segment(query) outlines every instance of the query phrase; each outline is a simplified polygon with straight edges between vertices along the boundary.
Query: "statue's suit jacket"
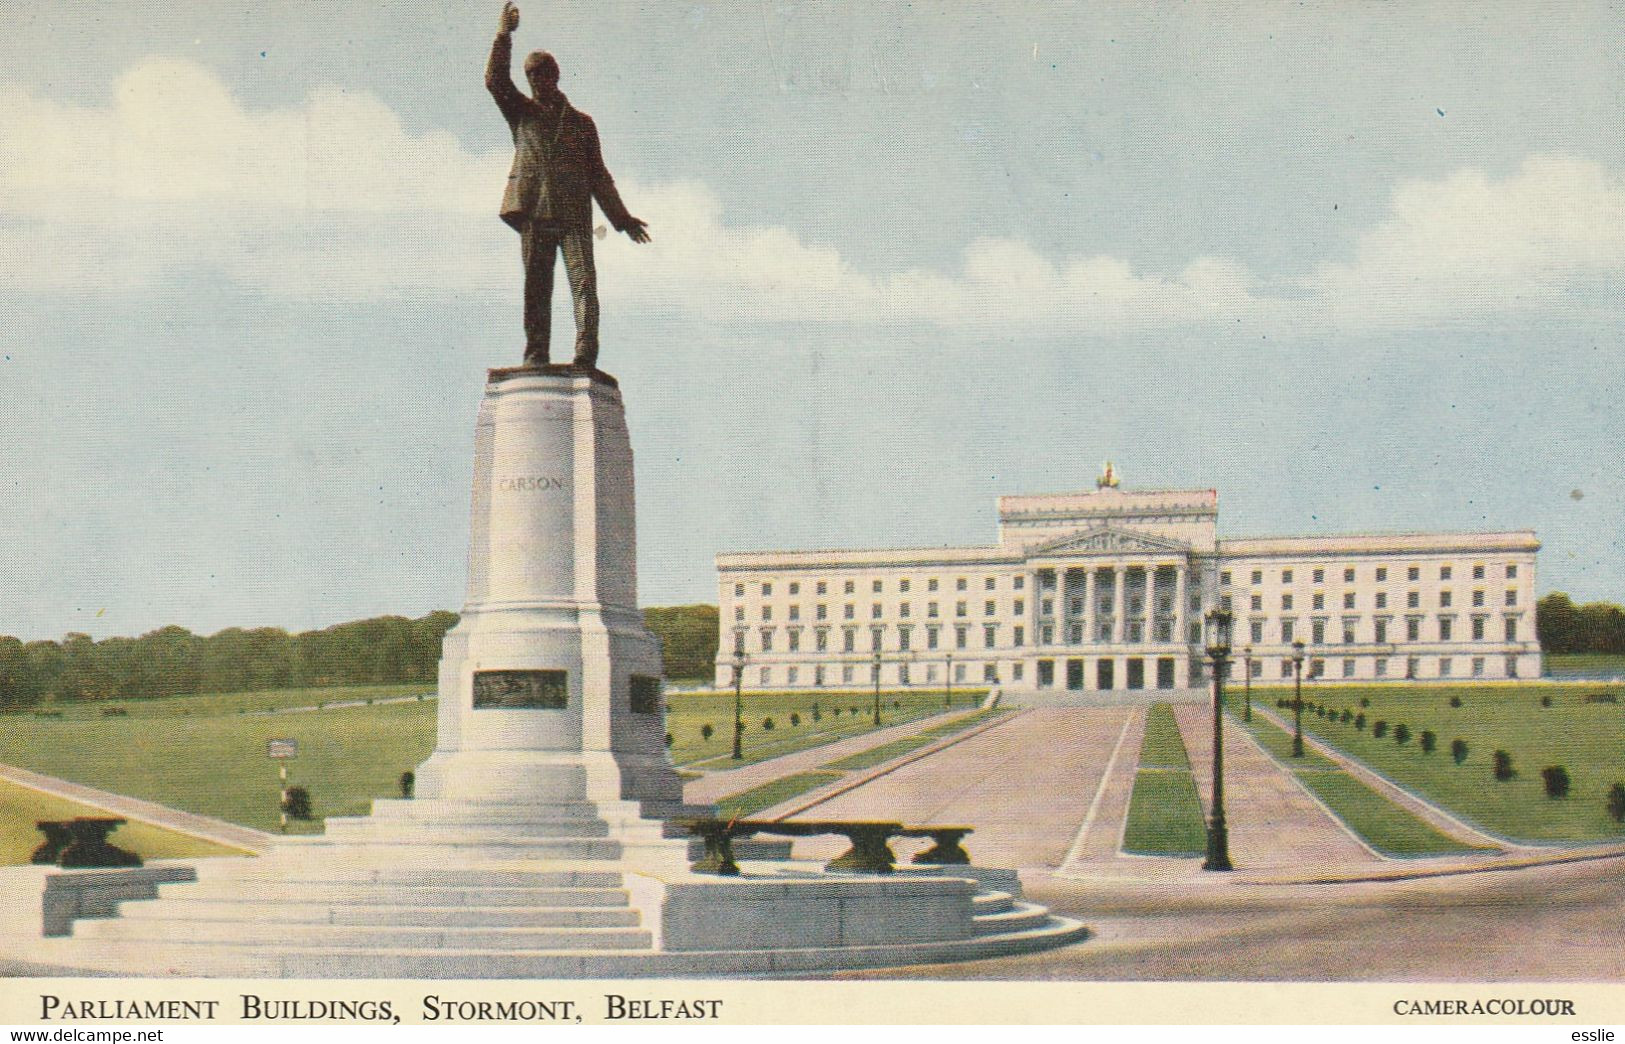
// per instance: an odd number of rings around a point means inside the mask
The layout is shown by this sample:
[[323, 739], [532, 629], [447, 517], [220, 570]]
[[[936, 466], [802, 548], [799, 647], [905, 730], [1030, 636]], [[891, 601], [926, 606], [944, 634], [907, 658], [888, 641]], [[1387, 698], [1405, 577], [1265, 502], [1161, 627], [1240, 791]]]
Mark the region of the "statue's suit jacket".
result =
[[609, 221], [617, 231], [626, 231], [632, 220], [620, 198], [602, 158], [598, 133], [590, 117], [572, 107], [562, 95], [556, 112], [550, 112], [515, 88], [510, 72], [512, 44], [510, 33], [496, 36], [486, 71], [486, 85], [509, 124], [515, 147], [515, 155], [501, 209], [501, 218], [516, 229], [537, 220], [564, 229], [586, 230], [592, 223], [591, 201], [595, 198]]

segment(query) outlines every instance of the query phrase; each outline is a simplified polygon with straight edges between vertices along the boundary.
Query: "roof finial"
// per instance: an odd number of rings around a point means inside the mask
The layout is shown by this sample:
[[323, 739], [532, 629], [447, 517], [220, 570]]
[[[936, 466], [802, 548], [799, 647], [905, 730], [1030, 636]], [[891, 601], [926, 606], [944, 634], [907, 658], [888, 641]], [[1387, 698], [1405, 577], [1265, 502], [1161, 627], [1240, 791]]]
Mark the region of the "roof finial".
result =
[[1119, 480], [1115, 472], [1113, 463], [1109, 460], [1105, 462], [1103, 474], [1097, 480], [1097, 489], [1118, 488]]

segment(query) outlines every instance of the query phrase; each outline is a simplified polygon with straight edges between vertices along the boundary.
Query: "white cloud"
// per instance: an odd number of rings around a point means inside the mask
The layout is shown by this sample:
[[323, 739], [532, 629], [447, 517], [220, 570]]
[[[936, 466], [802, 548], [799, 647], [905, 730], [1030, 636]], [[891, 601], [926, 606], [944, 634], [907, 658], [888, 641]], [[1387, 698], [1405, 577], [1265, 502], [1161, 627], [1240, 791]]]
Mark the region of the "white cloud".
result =
[[[0, 276], [12, 287], [52, 290], [88, 284], [127, 290], [207, 276], [292, 298], [368, 299], [429, 290], [512, 295], [519, 279], [515, 238], [494, 216], [510, 158], [505, 151], [470, 155], [449, 134], [408, 134], [393, 111], [371, 96], [323, 89], [295, 109], [246, 110], [213, 73], [189, 61], [152, 58], [125, 73], [106, 108], [67, 106], [19, 89], [0, 89]], [[1578, 158], [1545, 155], [1500, 181], [1474, 171], [1397, 185], [1385, 220], [1359, 237], [1348, 262], [1322, 264], [1292, 284], [1292, 298], [1270, 296], [1241, 262], [1199, 257], [1174, 274], [1155, 274], [1111, 256], [1046, 257], [1020, 241], [984, 237], [969, 242], [955, 271], [912, 270], [877, 276], [857, 272], [831, 247], [809, 244], [785, 226], [730, 226], [715, 194], [695, 182], [622, 186], [656, 236], [648, 248], [612, 236], [601, 245], [604, 296], [719, 319], [884, 322], [1101, 330], [1236, 322], [1329, 323], [1342, 327], [1481, 318], [1544, 305], [1611, 281], [1625, 271], [1625, 187], [1601, 167]]]

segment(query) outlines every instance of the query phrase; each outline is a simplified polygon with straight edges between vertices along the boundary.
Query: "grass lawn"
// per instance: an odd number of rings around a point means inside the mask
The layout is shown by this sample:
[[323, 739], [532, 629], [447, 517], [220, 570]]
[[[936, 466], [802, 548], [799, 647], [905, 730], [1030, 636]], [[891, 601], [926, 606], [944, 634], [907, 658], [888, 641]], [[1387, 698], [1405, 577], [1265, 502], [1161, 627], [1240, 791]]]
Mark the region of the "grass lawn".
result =
[[1149, 708], [1139, 761], [1139, 768], [1165, 768], [1190, 770], [1190, 765], [1182, 737], [1170, 705], [1166, 703], [1158, 703]]
[[934, 725], [915, 734], [849, 756], [827, 764], [823, 768], [846, 771], [866, 769], [883, 763], [952, 735], [982, 724], [991, 718], [1004, 715], [1009, 712], [998, 707], [971, 713], [956, 720]]
[[[1625, 780], [1625, 685], [1581, 684], [1327, 687], [1304, 691], [1306, 703], [1323, 704], [1339, 716], [1345, 707], [1368, 718], [1364, 731], [1305, 709], [1304, 730], [1485, 830], [1519, 840], [1554, 842], [1625, 840], [1625, 828], [1606, 815], [1605, 796], [1613, 782]], [[1540, 780], [1542, 767], [1564, 765], [1573, 784], [1567, 799], [1547, 799]], [[1497, 748], [1511, 753], [1517, 778], [1497, 783], [1490, 768]], [[1458, 766], [1449, 752], [1455, 739], [1466, 741], [1469, 754]], [[1437, 750], [1424, 755], [1419, 742], [1424, 729], [1436, 733]], [[1403, 722], [1412, 736], [1403, 746], [1395, 741], [1394, 728]], [[1585, 695], [1611, 693], [1618, 703], [1586, 703]], [[1377, 719], [1388, 722], [1388, 735], [1378, 740], [1372, 733]], [[1461, 700], [1461, 707], [1450, 707], [1452, 696]], [[1542, 707], [1542, 697], [1550, 697], [1553, 706]]]
[[764, 809], [770, 808], [799, 795], [807, 793], [841, 778], [841, 772], [812, 771], [788, 776], [726, 797], [717, 802], [719, 816], [744, 818]]
[[1447, 837], [1344, 772], [1307, 771], [1298, 774], [1298, 779], [1353, 830], [1384, 855], [1399, 857], [1429, 856], [1478, 850]]
[[[11, 718], [0, 731], [0, 761], [85, 784], [262, 829], [277, 829], [279, 785], [276, 764], [266, 757], [266, 740], [289, 736], [300, 741], [300, 756], [289, 763], [291, 783], [307, 787], [317, 816], [365, 814], [373, 798], [397, 795], [398, 775], [425, 760], [434, 743], [437, 702], [426, 701], [260, 717], [237, 715], [150, 717], [63, 719]], [[316, 831], [320, 823], [290, 824], [292, 831]]]
[[1545, 675], [1556, 679], [1592, 677], [1616, 678], [1625, 677], [1625, 654], [1586, 653], [1582, 654], [1545, 654], [1544, 659]]
[[[423, 695], [433, 696], [436, 688], [432, 682], [411, 685], [335, 686], [228, 693], [213, 693], [160, 698], [56, 703], [50, 710], [60, 711], [64, 720], [102, 720], [106, 709], [122, 709], [131, 718], [211, 716], [277, 710], [284, 708]], [[35, 717], [31, 711], [24, 711], [19, 718]]]
[[[107, 817], [109, 813], [0, 781], [0, 865], [19, 865], [28, 863], [31, 852], [45, 840], [33, 825], [40, 820], [63, 820], [79, 817]], [[240, 851], [133, 821], [117, 829], [109, 839], [114, 845], [149, 859], [202, 857], [246, 854]]]
[[1179, 857], [1203, 855], [1206, 849], [1206, 834], [1202, 808], [1190, 770], [1141, 770], [1136, 777], [1122, 843], [1122, 850], [1134, 854]]
[[[731, 691], [674, 693], [668, 696], [667, 730], [673, 738], [671, 752], [674, 763], [716, 769], [750, 764], [872, 731], [873, 694], [802, 691], [743, 694], [745, 731], [740, 762], [731, 758], [735, 699]], [[944, 712], [943, 691], [882, 691], [882, 727], [887, 727]], [[955, 689], [952, 705], [962, 712], [979, 704], [985, 691]], [[711, 738], [704, 737], [704, 726], [711, 725]], [[774, 722], [771, 731], [763, 726], [769, 717]]]
[[1125, 824], [1122, 851], [1134, 854], [1179, 857], [1202, 855], [1206, 850], [1206, 824], [1185, 747], [1170, 704], [1157, 702], [1148, 711], [1139, 764]]

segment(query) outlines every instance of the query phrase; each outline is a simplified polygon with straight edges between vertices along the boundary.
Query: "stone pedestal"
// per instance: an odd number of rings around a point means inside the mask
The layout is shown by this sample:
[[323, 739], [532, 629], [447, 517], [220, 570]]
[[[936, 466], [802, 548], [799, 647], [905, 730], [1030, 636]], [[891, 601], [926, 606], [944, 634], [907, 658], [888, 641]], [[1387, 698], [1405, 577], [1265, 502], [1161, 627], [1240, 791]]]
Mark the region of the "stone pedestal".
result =
[[596, 371], [558, 366], [492, 371], [477, 418], [468, 594], [459, 624], [446, 636], [440, 670], [438, 740], [435, 753], [417, 772], [417, 794], [426, 799], [555, 803], [574, 800], [639, 802], [649, 815], [672, 814], [682, 805], [681, 786], [664, 748], [659, 642], [645, 626], [637, 601], [633, 459], [619, 391], [612, 378]]

